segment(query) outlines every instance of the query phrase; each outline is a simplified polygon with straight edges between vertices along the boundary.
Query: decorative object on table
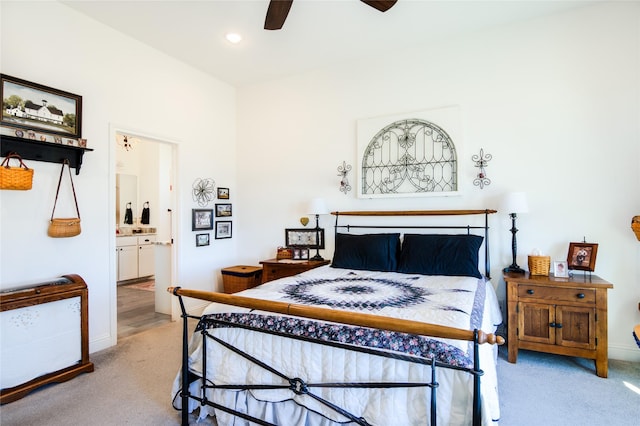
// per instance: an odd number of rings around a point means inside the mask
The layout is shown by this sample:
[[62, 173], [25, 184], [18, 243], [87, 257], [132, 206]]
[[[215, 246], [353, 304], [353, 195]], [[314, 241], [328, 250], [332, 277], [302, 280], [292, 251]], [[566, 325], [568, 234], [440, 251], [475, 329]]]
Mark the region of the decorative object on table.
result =
[[636, 237], [640, 242], [640, 216], [634, 216], [632, 219], [631, 223], [631, 227], [636, 236]]
[[217, 198], [220, 199], [229, 199], [230, 197], [230, 195], [229, 188], [222, 188], [218, 187], [217, 190]]
[[215, 238], [217, 239], [221, 239], [232, 238], [232, 221], [216, 221], [216, 225]]
[[202, 234], [196, 234], [196, 247], [206, 246], [210, 245], [210, 234], [208, 233], [204, 233]]
[[492, 158], [492, 154], [487, 154], [485, 155], [483, 150], [481, 147], [479, 155], [473, 155], [472, 158], [475, 167], [479, 168], [478, 173], [475, 178], [473, 182], [474, 186], [479, 186], [481, 190], [486, 186], [491, 185], [491, 180], [487, 177], [486, 173], [485, 168], [489, 164], [487, 164]]
[[287, 228], [285, 231], [285, 245], [288, 247], [305, 247], [313, 249], [319, 246], [320, 249], [324, 249], [324, 228], [317, 230], [314, 228]]
[[192, 231], [201, 230], [209, 230], [213, 229], [213, 209], [192, 209]]
[[215, 204], [215, 216], [218, 217], [231, 217], [232, 215], [232, 204]]
[[[32, 187], [32, 183], [34, 170], [26, 166], [19, 154], [15, 152], [12, 152], [8, 154], [0, 165], [0, 189], [11, 190], [30, 190]], [[15, 168], [9, 165], [11, 159], [17, 160], [19, 164]]]
[[301, 224], [306, 227], [309, 222], [309, 218], [306, 216], [304, 216], [299, 219]]
[[3, 112], [0, 119], [0, 125], [17, 127], [29, 130], [28, 135], [29, 139], [36, 139], [35, 131], [40, 131], [51, 134], [56, 134], [73, 138], [80, 138], [82, 125], [82, 96], [63, 91], [3, 74], [0, 74], [0, 93], [4, 103]]
[[133, 223], [133, 217], [132, 202], [128, 202], [126, 205], [124, 220], [124, 224], [127, 224], [132, 225]]
[[197, 202], [200, 207], [205, 207], [214, 199], [214, 195], [215, 181], [209, 178], [197, 178], [194, 182], [192, 186], [192, 196], [194, 201]]
[[292, 248], [288, 247], [278, 247], [277, 250], [277, 254], [276, 258], [277, 260], [286, 259], [290, 259], [293, 257], [293, 253]]
[[503, 270], [506, 272], [520, 273], [524, 274], [525, 271], [516, 263], [517, 245], [516, 234], [518, 230], [516, 227], [516, 219], [518, 213], [528, 213], [528, 204], [526, 196], [524, 192], [513, 192], [507, 194], [502, 200], [501, 211], [507, 212], [511, 216], [512, 226], [510, 230], [512, 234], [512, 264]]
[[[55, 238], [63, 238], [76, 236], [81, 233], [81, 221], [75, 188], [73, 183], [71, 169], [68, 160], [65, 159], [62, 166], [55, 198], [54, 204], [48, 229], [48, 236]], [[68, 169], [77, 215], [75, 218], [54, 218], [57, 201], [60, 190], [65, 164]]]
[[539, 249], [534, 249], [528, 257], [528, 266], [530, 275], [544, 276], [548, 276], [550, 271], [550, 256], [543, 256]]
[[595, 268], [596, 259], [598, 247], [598, 243], [588, 243], [584, 242], [570, 242], [567, 258], [568, 266], [569, 270], [579, 270], [593, 272]]
[[555, 261], [553, 262], [553, 266], [554, 276], [557, 278], [565, 278], [569, 277], [569, 270], [567, 261]]
[[[324, 246], [324, 231], [319, 226], [319, 216], [322, 215], [329, 214], [329, 211], [323, 198], [315, 198], [310, 201], [309, 207], [309, 212], [315, 216], [316, 222], [315, 230], [316, 240], [315, 249], [316, 247], [316, 253], [310, 260], [320, 261], [324, 260], [319, 253], [320, 245]], [[320, 230], [323, 234], [321, 243], [320, 236]]]
[[347, 177], [348, 173], [352, 168], [352, 166], [351, 165], [347, 165], [345, 161], [343, 161], [343, 165], [338, 167], [338, 176], [341, 176], [340, 187], [340, 191], [345, 193], [345, 195], [351, 190], [351, 186], [349, 182]]
[[150, 205], [148, 201], [147, 201], [143, 203], [143, 207], [141, 215], [141, 224], [150, 224]]

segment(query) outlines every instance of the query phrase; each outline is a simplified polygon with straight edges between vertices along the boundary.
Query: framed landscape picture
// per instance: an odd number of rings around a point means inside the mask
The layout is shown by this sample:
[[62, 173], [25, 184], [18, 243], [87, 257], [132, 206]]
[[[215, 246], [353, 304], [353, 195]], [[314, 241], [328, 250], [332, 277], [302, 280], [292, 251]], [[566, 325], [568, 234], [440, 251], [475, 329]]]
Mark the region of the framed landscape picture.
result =
[[215, 213], [216, 217], [231, 217], [232, 215], [232, 204], [215, 204]]
[[74, 94], [3, 74], [0, 74], [0, 91], [3, 103], [2, 113], [0, 123], [5, 126], [21, 128], [40, 132], [60, 135], [72, 138], [80, 138], [82, 125], [82, 96]]

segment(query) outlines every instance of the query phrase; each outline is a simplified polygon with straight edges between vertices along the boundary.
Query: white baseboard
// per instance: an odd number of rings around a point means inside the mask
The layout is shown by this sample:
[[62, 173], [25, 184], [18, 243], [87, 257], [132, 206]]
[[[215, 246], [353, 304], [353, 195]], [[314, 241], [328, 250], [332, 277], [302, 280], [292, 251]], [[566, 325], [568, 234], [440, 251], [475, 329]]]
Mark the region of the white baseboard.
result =
[[636, 362], [640, 362], [640, 348], [636, 346], [617, 346], [609, 345], [608, 351], [608, 355], [609, 359], [613, 359], [618, 360]]

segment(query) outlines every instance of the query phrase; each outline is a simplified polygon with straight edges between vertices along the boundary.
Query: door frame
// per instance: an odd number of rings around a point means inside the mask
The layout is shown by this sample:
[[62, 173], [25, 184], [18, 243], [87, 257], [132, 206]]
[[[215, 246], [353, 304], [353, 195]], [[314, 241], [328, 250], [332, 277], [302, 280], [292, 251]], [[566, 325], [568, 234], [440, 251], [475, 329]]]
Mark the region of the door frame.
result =
[[[176, 206], [179, 199], [178, 170], [178, 159], [180, 142], [172, 138], [144, 131], [127, 126], [110, 123], [109, 128], [109, 183], [108, 194], [109, 222], [108, 227], [110, 235], [109, 240], [109, 281], [110, 285], [109, 298], [110, 332], [110, 345], [117, 345], [117, 269], [116, 246], [116, 221], [115, 217], [116, 201], [116, 153], [117, 145], [116, 134], [122, 133], [136, 137], [170, 145], [172, 149], [172, 164], [173, 172], [171, 178], [172, 189], [171, 194], [171, 250], [171, 282], [176, 284], [179, 269], [177, 251], [178, 253], [178, 245], [176, 236], [177, 226], [179, 222], [179, 212]], [[172, 298], [171, 309], [171, 320], [176, 321], [180, 315], [179, 307], [176, 298]]]

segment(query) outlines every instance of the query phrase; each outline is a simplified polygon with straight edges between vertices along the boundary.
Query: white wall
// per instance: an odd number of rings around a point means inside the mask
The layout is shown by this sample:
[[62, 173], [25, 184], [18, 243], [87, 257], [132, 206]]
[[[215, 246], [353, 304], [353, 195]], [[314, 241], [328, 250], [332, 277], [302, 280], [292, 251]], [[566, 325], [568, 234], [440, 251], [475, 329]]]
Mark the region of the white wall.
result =
[[[191, 184], [197, 178], [212, 177], [220, 184], [235, 190], [236, 156], [235, 148], [236, 94], [234, 88], [183, 64], [90, 19], [57, 2], [1, 2], [1, 69], [3, 73], [83, 96], [83, 136], [94, 151], [86, 154], [80, 176], [74, 176], [82, 220], [82, 235], [68, 239], [51, 239], [46, 236], [59, 170], [58, 164], [30, 161], [26, 162], [36, 170], [32, 191], [0, 191], [0, 290], [76, 272], [86, 280], [89, 290], [90, 352], [115, 344], [117, 333], [115, 319], [115, 210], [115, 140], [111, 140], [110, 127], [136, 129], [141, 134], [177, 143], [177, 174], [176, 179], [178, 227], [175, 232], [177, 255], [177, 286], [212, 290], [216, 287], [218, 270], [231, 263], [236, 249], [236, 239], [221, 240], [212, 246], [195, 248], [195, 235], [191, 230], [191, 209], [198, 206], [191, 199]], [[54, 38], [56, 43], [43, 43]]]
[[[640, 300], [640, 245], [629, 228], [631, 216], [640, 214], [640, 129], [640, 45], [638, 4], [618, 3], [601, 5], [413, 50], [389, 52], [374, 59], [338, 66], [240, 90], [230, 87], [54, 2], [1, 2], [1, 72], [84, 96], [83, 136], [94, 151], [86, 154], [81, 174], [75, 179], [83, 221], [83, 234], [72, 239], [54, 240], [45, 236], [59, 170], [56, 164], [30, 162], [36, 171], [33, 191], [23, 192], [0, 191], [0, 289], [70, 273], [79, 273], [88, 282], [90, 298], [90, 340], [92, 352], [115, 342], [114, 303], [115, 266], [110, 260], [114, 250], [115, 142], [110, 139], [110, 125], [178, 143], [176, 187], [178, 192], [177, 285], [201, 289], [220, 288], [219, 268], [240, 263], [254, 263], [275, 255], [275, 247], [284, 243], [284, 227], [297, 227], [309, 198], [325, 196], [331, 209], [419, 209], [497, 207], [501, 193], [514, 189], [528, 192], [531, 212], [518, 218], [519, 265], [526, 265], [526, 254], [536, 246], [557, 259], [565, 259], [568, 243], [586, 238], [600, 244], [596, 272], [616, 285], [609, 298], [610, 357], [638, 360], [638, 352], [631, 338], [632, 326], [640, 321], [637, 304]], [[468, 184], [463, 196], [451, 198], [356, 200], [355, 189], [346, 196], [338, 191], [337, 167], [344, 161], [356, 165], [356, 120], [455, 104], [461, 107], [466, 169], [461, 179], [473, 179], [470, 156], [481, 148], [494, 156], [487, 170], [493, 184], [482, 190]], [[230, 187], [234, 211], [232, 239], [212, 241], [212, 246], [196, 248], [191, 227], [191, 183], [197, 178], [213, 177], [219, 186]], [[510, 262], [509, 218], [503, 212], [492, 218], [494, 274]], [[326, 257], [332, 256], [331, 218], [323, 216], [321, 224], [328, 230]], [[42, 47], [41, 41], [55, 34], [62, 42], [59, 50]], [[502, 293], [504, 283], [494, 278]], [[204, 111], [195, 118], [189, 111]], [[355, 185], [356, 173], [349, 175]]]
[[[370, 61], [359, 61], [238, 90], [238, 185], [241, 189], [236, 233], [241, 239], [238, 257], [247, 263], [274, 256], [276, 246], [284, 244], [283, 228], [299, 226], [298, 218], [306, 213], [304, 206], [314, 196], [326, 197], [330, 210], [389, 209], [497, 208], [500, 196], [511, 189], [527, 192], [531, 212], [518, 218], [519, 265], [527, 267], [526, 254], [537, 247], [557, 261], [566, 259], [569, 242], [583, 240], [600, 243], [595, 272], [616, 286], [609, 294], [609, 345], [611, 358], [640, 360], [640, 355], [631, 335], [633, 325], [640, 322], [640, 245], [630, 229], [631, 217], [640, 213], [640, 104], [640, 4], [617, 2], [587, 8], [467, 36], [442, 44], [380, 55]], [[461, 179], [468, 183], [464, 195], [451, 198], [355, 199], [356, 188], [346, 196], [338, 190], [337, 168], [344, 161], [356, 167], [356, 127], [357, 119], [429, 109], [445, 105], [459, 105], [462, 112], [463, 143], [467, 154], [459, 160], [466, 169]], [[511, 262], [510, 221], [502, 211], [493, 218], [492, 258], [495, 284], [504, 299], [504, 283], [497, 273]], [[493, 184], [482, 190], [469, 184], [473, 178], [471, 155], [482, 149], [494, 156], [486, 171]], [[332, 256], [332, 217], [322, 217], [322, 225], [328, 230], [326, 257]], [[348, 177], [356, 184], [356, 171]]]

